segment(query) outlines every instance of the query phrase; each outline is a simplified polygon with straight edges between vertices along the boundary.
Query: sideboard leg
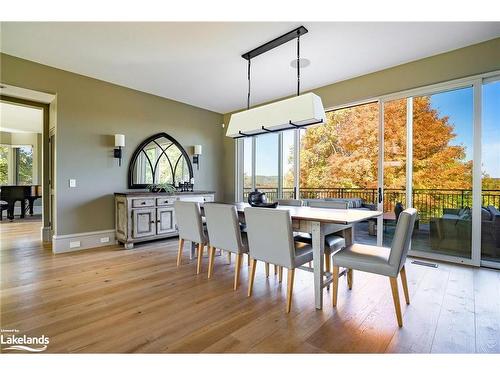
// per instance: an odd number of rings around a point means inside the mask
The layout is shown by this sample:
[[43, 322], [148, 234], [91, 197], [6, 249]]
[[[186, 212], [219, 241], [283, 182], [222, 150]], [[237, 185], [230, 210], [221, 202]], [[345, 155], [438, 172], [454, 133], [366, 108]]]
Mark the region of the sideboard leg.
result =
[[124, 243], [124, 247], [126, 250], [130, 250], [134, 248], [134, 243]]

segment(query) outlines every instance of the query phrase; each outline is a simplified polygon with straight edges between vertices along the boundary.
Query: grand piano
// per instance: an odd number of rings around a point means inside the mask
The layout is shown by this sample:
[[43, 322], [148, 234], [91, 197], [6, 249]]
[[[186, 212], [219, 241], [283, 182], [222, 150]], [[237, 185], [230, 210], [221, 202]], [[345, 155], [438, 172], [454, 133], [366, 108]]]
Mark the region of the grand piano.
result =
[[[15, 204], [18, 200], [20, 203], [21, 211], [20, 218], [24, 218], [27, 209], [26, 202], [28, 204], [29, 213], [32, 217], [34, 209], [33, 207], [36, 199], [41, 198], [42, 194], [42, 190], [41, 185], [4, 185], [0, 187], [1, 212], [3, 215], [3, 210], [7, 210], [7, 217], [10, 221], [14, 219], [14, 210]], [[0, 221], [1, 219], [2, 215], [0, 215]]]

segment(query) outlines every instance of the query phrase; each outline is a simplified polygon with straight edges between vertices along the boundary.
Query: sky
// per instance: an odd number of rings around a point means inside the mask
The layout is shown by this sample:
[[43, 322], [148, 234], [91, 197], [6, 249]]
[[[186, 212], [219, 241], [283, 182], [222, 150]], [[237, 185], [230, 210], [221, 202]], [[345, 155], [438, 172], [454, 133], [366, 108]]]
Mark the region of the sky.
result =
[[[466, 147], [466, 159], [471, 161], [473, 154], [473, 91], [470, 87], [431, 95], [431, 106], [438, 111], [440, 116], [449, 116], [449, 121], [455, 128], [454, 132], [456, 136], [450, 143], [454, 145], [462, 145]], [[482, 119], [483, 123], [482, 134], [482, 169], [492, 177], [500, 178], [500, 80], [483, 86], [483, 104]], [[278, 150], [278, 134], [268, 134], [257, 137], [256, 170], [256, 175], [277, 176], [278, 166], [277, 154]], [[244, 171], [247, 175], [251, 175], [251, 154], [245, 152], [245, 164]], [[251, 145], [251, 138], [245, 138], [245, 150]], [[293, 142], [293, 137], [289, 137], [284, 142], [285, 148], [289, 142]]]
[[483, 109], [482, 114], [483, 118], [482, 137], [482, 170], [487, 172], [491, 177], [500, 178], [500, 81], [497, 81], [483, 86]]
[[456, 137], [450, 141], [450, 145], [461, 145], [466, 147], [466, 159], [471, 160], [473, 156], [473, 90], [471, 86], [467, 88], [459, 89], [436, 94], [430, 96], [431, 100], [431, 107], [437, 110], [440, 117], [449, 116], [448, 123], [454, 126], [454, 132]]

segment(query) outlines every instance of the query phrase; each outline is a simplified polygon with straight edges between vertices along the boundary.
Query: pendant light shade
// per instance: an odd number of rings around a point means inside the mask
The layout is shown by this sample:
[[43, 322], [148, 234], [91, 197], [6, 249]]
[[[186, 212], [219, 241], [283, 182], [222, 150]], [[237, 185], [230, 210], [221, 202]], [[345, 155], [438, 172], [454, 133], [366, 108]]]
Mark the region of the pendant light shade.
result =
[[298, 96], [243, 111], [232, 115], [229, 124], [226, 136], [236, 138], [264, 133], [289, 129], [322, 123], [326, 120], [325, 113], [321, 98], [317, 95], [313, 93], [308, 93]]

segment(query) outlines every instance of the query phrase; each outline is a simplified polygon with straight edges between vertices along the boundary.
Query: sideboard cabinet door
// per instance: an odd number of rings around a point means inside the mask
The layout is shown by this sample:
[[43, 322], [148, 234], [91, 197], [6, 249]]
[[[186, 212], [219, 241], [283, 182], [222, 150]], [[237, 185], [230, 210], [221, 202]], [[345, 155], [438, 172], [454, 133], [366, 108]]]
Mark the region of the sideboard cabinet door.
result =
[[156, 233], [156, 208], [150, 209], [136, 209], [132, 210], [132, 218], [133, 238], [138, 238], [150, 236], [154, 236]]
[[170, 207], [158, 208], [157, 211], [157, 234], [163, 234], [176, 232], [174, 209], [171, 205]]

